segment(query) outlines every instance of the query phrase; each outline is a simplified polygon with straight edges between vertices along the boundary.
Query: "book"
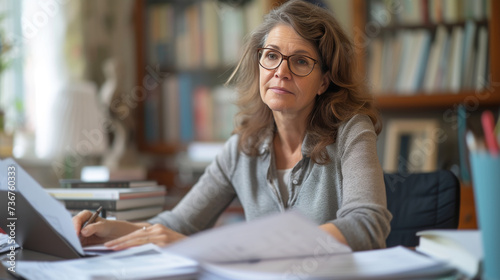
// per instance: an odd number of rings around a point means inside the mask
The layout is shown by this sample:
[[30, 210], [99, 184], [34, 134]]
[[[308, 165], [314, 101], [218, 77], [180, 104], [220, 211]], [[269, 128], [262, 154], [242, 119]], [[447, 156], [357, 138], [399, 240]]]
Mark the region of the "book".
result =
[[131, 221], [144, 220], [152, 217], [158, 214], [163, 211], [163, 206], [154, 206], [152, 207], [146, 207], [131, 209], [115, 211], [110, 211], [106, 210], [104, 217], [107, 219], [126, 220]]
[[447, 81], [448, 73], [452, 70], [448, 68], [449, 54], [451, 42], [451, 34], [446, 31], [443, 35], [443, 43], [440, 52], [441, 55], [439, 59], [437, 72], [433, 87], [433, 91], [448, 91]]
[[214, 137], [212, 137], [213, 127], [213, 113], [212, 96], [208, 88], [204, 86], [199, 86], [194, 90], [193, 95], [194, 126], [195, 130], [195, 139], [201, 141], [208, 141]]
[[447, 88], [449, 90], [452, 92], [458, 92], [461, 88], [461, 83], [462, 77], [461, 73], [463, 65], [462, 56], [464, 32], [463, 27], [457, 26], [452, 29], [451, 37], [449, 58], [447, 67], [448, 67], [448, 74], [446, 82]]
[[407, 77], [401, 91], [406, 91], [411, 93], [415, 92], [421, 88], [425, 71], [427, 64], [430, 46], [430, 40], [431, 36], [429, 30], [419, 30], [412, 33], [413, 39], [413, 46], [411, 58], [405, 66], [409, 68], [407, 71]]
[[201, 4], [196, 4], [187, 6], [185, 10], [185, 17], [187, 28], [187, 49], [181, 50], [179, 51], [188, 54], [187, 64], [188, 69], [196, 69], [202, 65], [202, 61], [203, 45], [201, 39]]
[[193, 107], [192, 106], [192, 95], [193, 77], [187, 74], [183, 73], [178, 76], [179, 102], [178, 106], [179, 108], [179, 117], [180, 137], [181, 142], [188, 142], [194, 139]]
[[244, 11], [245, 13], [245, 19], [246, 33], [248, 34], [255, 30], [262, 22], [263, 20], [263, 15], [267, 14], [268, 8], [268, 1], [264, 0], [255, 0], [248, 3], [247, 2], [247, 6]]
[[440, 59], [441, 57], [445, 56], [446, 51], [445, 47], [448, 34], [447, 33], [446, 29], [443, 25], [439, 25], [436, 30], [434, 41], [431, 47], [424, 79], [423, 84], [423, 90], [426, 92], [432, 92], [436, 90], [436, 82], [438, 75]]
[[86, 199], [90, 200], [107, 199], [128, 199], [145, 197], [162, 196], [166, 196], [166, 190], [164, 186], [150, 186], [152, 187], [132, 188], [81, 188], [77, 189], [57, 188], [49, 188], [45, 189], [49, 194], [55, 198], [60, 200], [69, 199]]
[[61, 188], [74, 188], [72, 189], [79, 188], [135, 188], [144, 187], [157, 186], [157, 182], [152, 180], [121, 180], [99, 181], [85, 181], [77, 179], [60, 179], [59, 182]]
[[144, 104], [146, 110], [144, 110], [144, 125], [146, 141], [149, 143], [154, 143], [160, 140], [161, 131], [160, 106], [159, 107], [160, 101], [160, 86], [151, 86], [153, 87], [151, 91], [149, 91], [145, 99]]
[[80, 179], [85, 182], [94, 181], [142, 181], [146, 180], [147, 176], [147, 171], [145, 167], [137, 166], [113, 167], [108, 167], [104, 165], [100, 165], [96, 166], [89, 165], [83, 167], [81, 171]]
[[398, 19], [399, 19], [400, 23], [410, 25], [421, 25], [427, 22], [426, 16], [427, 16], [426, 10], [427, 12], [426, 6], [424, 6], [424, 1], [404, 0], [400, 2], [401, 8], [401, 14]]
[[396, 84], [397, 86], [397, 81], [400, 70], [400, 64], [393, 61], [402, 61], [402, 42], [403, 32], [398, 32], [392, 40], [390, 50], [387, 50], [384, 60], [384, 67], [382, 71], [387, 73], [382, 74], [388, 77], [384, 81], [383, 86], [384, 91], [394, 92], [397, 91]]
[[177, 143], [180, 139], [180, 133], [179, 100], [179, 81], [178, 76], [172, 74], [165, 78], [162, 84], [162, 113], [164, 121], [163, 133], [162, 140], [169, 143]]
[[[381, 88], [379, 93], [392, 91], [392, 86], [393, 74], [396, 68], [392, 60], [397, 57], [399, 57], [398, 50], [398, 44], [396, 41], [395, 36], [384, 35], [382, 51], [382, 64], [379, 70], [381, 72], [380, 77], [381, 80], [380, 83]], [[373, 94], [376, 94], [375, 90]]]
[[217, 3], [213, 0], [203, 1], [200, 3], [201, 7], [201, 22], [202, 20], [201, 32], [203, 47], [203, 65], [208, 69], [212, 69], [216, 67], [220, 64], [219, 43], [219, 35], [217, 7]]
[[413, 279], [445, 275], [453, 273], [454, 269], [442, 262], [402, 247], [358, 252], [353, 253], [349, 247], [341, 243], [297, 211], [288, 211], [253, 220], [245, 223], [238, 223], [201, 232], [168, 246], [161, 248], [152, 244], [148, 244], [126, 250], [92, 258], [83, 258], [78, 260], [42, 262], [18, 261], [16, 272], [26, 279], [52, 277], [56, 270], [61, 280], [76, 275], [88, 279], [105, 279], [126, 273], [127, 279], [185, 279], [186, 275], [198, 279], [291, 279], [299, 278], [316, 279]]
[[416, 233], [420, 238], [419, 245], [416, 250], [437, 259], [443, 260], [449, 263], [456, 268], [469, 277], [473, 278], [480, 275], [481, 269], [480, 269], [483, 256], [482, 242], [481, 235], [479, 230], [427, 230]]
[[368, 74], [371, 87], [371, 91], [376, 94], [382, 92], [382, 75], [384, 72], [382, 67], [383, 49], [383, 40], [380, 38], [375, 38], [372, 43], [370, 49], [370, 57]]
[[100, 205], [104, 209], [108, 211], [115, 211], [150, 206], [163, 206], [165, 202], [165, 196], [154, 196], [152, 197], [146, 197], [127, 199], [120, 200], [118, 199], [81, 200], [77, 199], [71, 199], [61, 200], [64, 202], [66, 209], [97, 209]]
[[480, 27], [478, 31], [478, 44], [476, 56], [476, 59], [474, 75], [472, 83], [472, 87], [477, 91], [480, 91], [486, 88], [488, 83], [488, 71], [487, 67], [488, 55], [488, 32], [486, 27]]
[[443, 21], [447, 23], [451, 23], [456, 22], [461, 19], [459, 4], [462, 1], [450, 0], [443, 0]]
[[442, 14], [443, 5], [442, 0], [430, 0], [429, 3], [429, 19], [431, 23], [438, 23], [442, 22], [443, 12]]
[[222, 86], [218, 86], [212, 90], [212, 101], [213, 109], [212, 109], [214, 121], [213, 126], [213, 135], [214, 139], [219, 140], [226, 139], [230, 136], [232, 131], [233, 131], [234, 125], [233, 121], [238, 111], [238, 108], [235, 103], [235, 97], [237, 94], [235, 90], [227, 87]]
[[221, 10], [219, 19], [220, 41], [219, 46], [221, 49], [221, 62], [225, 65], [231, 65], [237, 63], [241, 55], [241, 51], [243, 48], [243, 39], [245, 35], [245, 22], [243, 10], [229, 5], [221, 5]]
[[409, 30], [401, 31], [400, 37], [402, 42], [401, 45], [401, 50], [399, 64], [399, 68], [398, 66], [399, 71], [396, 82], [395, 86], [395, 90], [398, 92], [405, 91], [408, 86], [407, 86], [410, 73], [410, 61], [413, 60], [413, 55], [415, 52], [415, 42], [416, 38], [413, 34], [414, 32]]
[[461, 89], [472, 89], [472, 85], [474, 66], [476, 58], [475, 55], [474, 44], [476, 36], [476, 25], [474, 21], [470, 20], [465, 22], [464, 37], [462, 53], [462, 67], [461, 72], [462, 70], [461, 77], [462, 77], [461, 84]]

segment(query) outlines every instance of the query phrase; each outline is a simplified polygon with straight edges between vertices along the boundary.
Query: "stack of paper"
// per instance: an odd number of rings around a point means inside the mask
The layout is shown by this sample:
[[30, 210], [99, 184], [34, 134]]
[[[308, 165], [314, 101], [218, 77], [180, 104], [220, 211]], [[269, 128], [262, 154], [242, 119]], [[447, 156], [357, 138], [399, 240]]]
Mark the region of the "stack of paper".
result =
[[202, 279], [299, 279], [306, 277], [310, 279], [397, 279], [420, 277], [439, 276], [451, 273], [454, 270], [443, 263], [401, 247], [379, 250], [352, 253], [350, 248], [340, 243], [297, 212], [287, 212], [246, 223], [236, 224], [203, 232], [163, 249], [151, 244], [98, 257], [67, 261], [49, 262], [18, 262], [17, 273], [23, 277], [30, 279], [40, 277], [47, 279], [133, 279], [176, 278], [195, 277]]

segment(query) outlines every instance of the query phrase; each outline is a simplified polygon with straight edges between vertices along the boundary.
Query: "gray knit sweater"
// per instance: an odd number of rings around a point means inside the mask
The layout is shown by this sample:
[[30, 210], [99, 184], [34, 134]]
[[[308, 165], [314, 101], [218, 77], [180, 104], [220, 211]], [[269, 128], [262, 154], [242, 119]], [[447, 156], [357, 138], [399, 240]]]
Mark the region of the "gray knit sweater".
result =
[[188, 235], [213, 226], [219, 216], [235, 197], [239, 199], [243, 207], [246, 219], [250, 220], [273, 213], [287, 210], [284, 205], [299, 211], [319, 225], [330, 222], [337, 226], [344, 236], [353, 250], [364, 250], [385, 247], [385, 240], [390, 230], [391, 215], [386, 206], [386, 196], [382, 171], [376, 152], [376, 134], [369, 118], [363, 115], [357, 115], [340, 126], [336, 142], [326, 147], [332, 161], [325, 165], [319, 165], [312, 162], [308, 156], [311, 146], [310, 139], [306, 134], [302, 147], [303, 159], [298, 162], [291, 171], [288, 189], [292, 190], [286, 203], [282, 201], [278, 186], [277, 173], [272, 145], [273, 134], [263, 135], [267, 139], [261, 147], [260, 156], [250, 157], [237, 150], [238, 135], [233, 135], [226, 143], [223, 150], [207, 168], [202, 176], [192, 189], [173, 210], [164, 212], [148, 221], [162, 224], [176, 231]]

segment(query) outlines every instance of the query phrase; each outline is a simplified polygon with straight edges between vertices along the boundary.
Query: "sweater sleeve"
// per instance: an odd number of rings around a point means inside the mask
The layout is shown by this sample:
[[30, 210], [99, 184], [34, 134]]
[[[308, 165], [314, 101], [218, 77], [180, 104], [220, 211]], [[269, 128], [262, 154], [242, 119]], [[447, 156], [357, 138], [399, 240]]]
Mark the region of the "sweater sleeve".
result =
[[236, 147], [237, 139], [235, 135], [228, 140], [221, 152], [211, 164], [206, 169], [204, 173], [199, 180], [177, 205], [170, 211], [165, 211], [152, 218], [148, 222], [152, 224], [158, 223], [183, 234], [189, 235], [213, 226], [220, 215], [227, 207], [236, 196], [235, 192], [230, 179], [232, 175], [235, 161], [237, 157], [237, 151]]
[[376, 149], [376, 135], [373, 125], [367, 116], [357, 115], [340, 128], [337, 139], [338, 155], [341, 160], [342, 185], [341, 190], [341, 201], [336, 220], [332, 221], [343, 234], [352, 250], [363, 250], [381, 248], [385, 247], [385, 241], [390, 231], [390, 221], [393, 217], [387, 208], [385, 186], [383, 178], [383, 172], [378, 159]]

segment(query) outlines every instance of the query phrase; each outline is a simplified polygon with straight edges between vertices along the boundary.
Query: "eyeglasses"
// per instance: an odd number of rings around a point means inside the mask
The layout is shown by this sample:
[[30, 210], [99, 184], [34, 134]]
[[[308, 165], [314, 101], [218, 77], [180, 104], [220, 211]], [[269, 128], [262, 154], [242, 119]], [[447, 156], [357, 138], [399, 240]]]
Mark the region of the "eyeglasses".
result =
[[268, 48], [257, 48], [258, 53], [259, 65], [265, 69], [272, 70], [278, 68], [281, 64], [283, 60], [287, 60], [289, 70], [297, 76], [303, 77], [309, 75], [313, 71], [315, 64], [319, 63], [318, 61], [308, 56], [298, 54], [287, 56], [274, 49]]

